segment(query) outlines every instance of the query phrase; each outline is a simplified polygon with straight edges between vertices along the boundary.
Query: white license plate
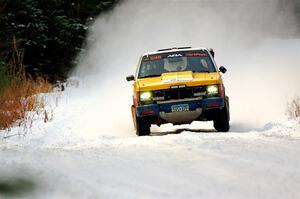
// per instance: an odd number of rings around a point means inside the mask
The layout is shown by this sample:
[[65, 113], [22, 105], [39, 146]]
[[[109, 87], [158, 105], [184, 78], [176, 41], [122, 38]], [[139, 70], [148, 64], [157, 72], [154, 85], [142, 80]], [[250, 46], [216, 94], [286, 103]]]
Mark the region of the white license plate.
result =
[[172, 112], [180, 112], [189, 111], [189, 105], [187, 104], [181, 104], [177, 105], [172, 105], [171, 108]]

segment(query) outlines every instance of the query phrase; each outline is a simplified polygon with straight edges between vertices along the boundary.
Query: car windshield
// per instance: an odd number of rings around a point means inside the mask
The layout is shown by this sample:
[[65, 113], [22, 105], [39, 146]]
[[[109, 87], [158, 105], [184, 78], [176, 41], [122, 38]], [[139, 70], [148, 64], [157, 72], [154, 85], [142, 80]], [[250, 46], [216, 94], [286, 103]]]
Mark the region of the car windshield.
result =
[[146, 56], [143, 57], [141, 63], [138, 76], [139, 78], [160, 76], [162, 73], [173, 72], [187, 71], [198, 72], [217, 72], [210, 57], [207, 52], [202, 50], [196, 51], [184, 51], [164, 53]]

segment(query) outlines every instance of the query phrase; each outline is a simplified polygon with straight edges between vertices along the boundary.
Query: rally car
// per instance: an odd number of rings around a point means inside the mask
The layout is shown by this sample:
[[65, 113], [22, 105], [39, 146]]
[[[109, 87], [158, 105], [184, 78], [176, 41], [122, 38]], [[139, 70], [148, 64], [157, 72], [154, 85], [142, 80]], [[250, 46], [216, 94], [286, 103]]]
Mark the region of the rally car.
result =
[[223, 132], [227, 132], [230, 127], [229, 122], [230, 118], [229, 111], [229, 99], [226, 95], [220, 72], [225, 74], [226, 68], [222, 66], [217, 68], [214, 58], [214, 50], [206, 48], [176, 47], [175, 48], [163, 49], [153, 52], [146, 53], [141, 56], [135, 75], [126, 76], [127, 81], [134, 81], [133, 88], [133, 104], [131, 108], [133, 120], [137, 136], [150, 135], [150, 128], [151, 124], [155, 124], [159, 126], [166, 123], [179, 124], [189, 124], [194, 121], [213, 121], [214, 127], [217, 131]]

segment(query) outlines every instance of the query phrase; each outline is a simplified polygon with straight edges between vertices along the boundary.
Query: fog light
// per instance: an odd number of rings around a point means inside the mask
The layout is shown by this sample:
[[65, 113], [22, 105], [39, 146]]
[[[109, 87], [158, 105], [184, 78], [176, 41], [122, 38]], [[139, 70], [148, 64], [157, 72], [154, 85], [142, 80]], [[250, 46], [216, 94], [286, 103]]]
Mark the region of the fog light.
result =
[[152, 92], [148, 91], [149, 92], [141, 92], [140, 95], [140, 100], [143, 101], [147, 101], [151, 100], [152, 96]]
[[218, 94], [218, 86], [216, 85], [210, 85], [208, 86], [207, 87], [207, 94], [210, 95]]

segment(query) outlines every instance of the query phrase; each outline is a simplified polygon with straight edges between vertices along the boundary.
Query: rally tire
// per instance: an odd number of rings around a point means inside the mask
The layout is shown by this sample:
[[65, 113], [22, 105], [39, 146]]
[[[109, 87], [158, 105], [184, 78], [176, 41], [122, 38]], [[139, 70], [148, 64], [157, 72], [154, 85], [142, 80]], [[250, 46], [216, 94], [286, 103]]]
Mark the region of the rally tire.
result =
[[215, 129], [219, 132], [228, 132], [230, 128], [229, 119], [230, 121], [229, 107], [228, 98], [226, 98], [225, 105], [225, 107], [219, 111], [219, 114], [215, 116], [215, 118], [213, 122], [214, 126]]
[[151, 124], [145, 119], [140, 117], [136, 117], [136, 135], [139, 136], [145, 136], [150, 135], [151, 131], [150, 133], [150, 128]]

